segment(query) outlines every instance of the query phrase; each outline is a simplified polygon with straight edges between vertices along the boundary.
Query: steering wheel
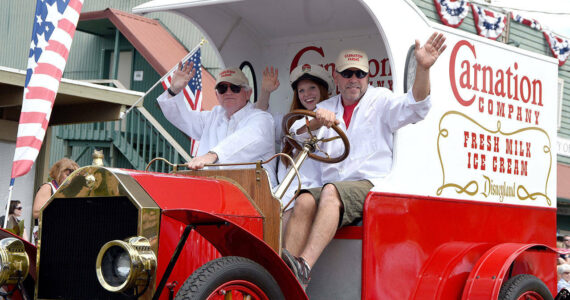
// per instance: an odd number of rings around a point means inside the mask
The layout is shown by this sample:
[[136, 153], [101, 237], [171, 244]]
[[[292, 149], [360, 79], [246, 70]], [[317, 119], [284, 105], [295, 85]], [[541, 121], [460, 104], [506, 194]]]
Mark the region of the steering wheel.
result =
[[[337, 125], [332, 125], [331, 127], [336, 133], [338, 135], [331, 138], [320, 139], [312, 135], [310, 129], [308, 132], [310, 139], [302, 144], [297, 141], [289, 132], [289, 128], [295, 121], [304, 117], [308, 126], [309, 121], [307, 117], [316, 118], [316, 113], [308, 110], [297, 109], [289, 113], [283, 117], [282, 126], [283, 132], [286, 133], [284, 136], [287, 143], [288, 143], [298, 151], [302, 151], [304, 146], [308, 145], [311, 150], [308, 154], [309, 157], [318, 161], [326, 163], [336, 163], [342, 161], [348, 156], [350, 149], [350, 144], [346, 135]], [[315, 155], [315, 150], [321, 150], [317, 144], [321, 142], [323, 143], [335, 140], [340, 138], [342, 140], [344, 147], [344, 152], [340, 155], [336, 157], [330, 157], [327, 153], [323, 152], [326, 156]]]

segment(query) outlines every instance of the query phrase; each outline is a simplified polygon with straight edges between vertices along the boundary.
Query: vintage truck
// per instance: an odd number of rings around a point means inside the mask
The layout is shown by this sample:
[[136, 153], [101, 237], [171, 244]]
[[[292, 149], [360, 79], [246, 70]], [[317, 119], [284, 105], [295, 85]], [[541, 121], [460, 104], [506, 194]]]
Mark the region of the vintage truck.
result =
[[[334, 73], [334, 58], [343, 48], [361, 48], [370, 56], [370, 83], [402, 93], [411, 88], [415, 67], [413, 48], [415, 38], [423, 42], [434, 30], [445, 33], [448, 47], [431, 70], [432, 109], [424, 121], [404, 127], [396, 133], [392, 172], [370, 192], [366, 200], [362, 222], [340, 229], [313, 269], [306, 294], [281, 258], [281, 203], [273, 194], [261, 162], [250, 168], [226, 170], [178, 171], [169, 174], [91, 166], [81, 168], [72, 174], [41, 210], [38, 250], [4, 232], [0, 247], [1, 268], [0, 279], [6, 290], [21, 289], [37, 299], [477, 299], [552, 299], [556, 292], [556, 152], [552, 142], [556, 138], [557, 100], [557, 60], [428, 21], [411, 1], [257, 0], [154, 0], [136, 7], [133, 12], [173, 11], [186, 17], [201, 29], [226, 66], [244, 65], [259, 87], [261, 70], [267, 65], [279, 66], [281, 83], [288, 82], [288, 71], [300, 64], [317, 63]], [[291, 91], [283, 83], [271, 103], [272, 110], [286, 112], [288, 103], [274, 99], [286, 99]], [[374, 144], [373, 139], [359, 142]]]

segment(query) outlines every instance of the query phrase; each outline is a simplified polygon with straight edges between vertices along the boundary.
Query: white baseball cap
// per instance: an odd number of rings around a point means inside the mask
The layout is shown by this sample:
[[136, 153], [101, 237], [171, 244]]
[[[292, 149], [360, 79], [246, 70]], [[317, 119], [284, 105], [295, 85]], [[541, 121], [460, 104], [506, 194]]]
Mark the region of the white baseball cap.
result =
[[335, 65], [336, 71], [341, 72], [349, 68], [357, 68], [367, 73], [369, 72], [369, 60], [367, 55], [364, 51], [353, 49], [348, 49], [340, 52]]
[[329, 94], [334, 93], [335, 86], [331, 74], [322, 67], [318, 65], [312, 64], [304, 64], [298, 66], [291, 71], [290, 77], [290, 81], [291, 87], [295, 90], [297, 85], [301, 80], [308, 79], [317, 82], [322, 85], [326, 87]]
[[229, 68], [227, 69], [221, 70], [216, 79], [216, 87], [219, 83], [224, 82], [228, 82], [235, 85], [242, 86], [249, 86], [249, 83], [247, 78], [243, 72], [238, 68]]

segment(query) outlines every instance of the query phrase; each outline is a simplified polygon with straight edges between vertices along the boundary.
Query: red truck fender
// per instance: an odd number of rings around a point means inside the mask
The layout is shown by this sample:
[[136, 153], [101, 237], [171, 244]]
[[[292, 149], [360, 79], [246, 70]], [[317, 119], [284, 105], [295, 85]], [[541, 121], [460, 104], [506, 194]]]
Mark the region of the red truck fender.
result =
[[[480, 257], [470, 273], [463, 291], [462, 300], [487, 299], [497, 299], [503, 282], [513, 276], [520, 274], [530, 274], [536, 276], [545, 283], [550, 282], [556, 283], [556, 274], [551, 274], [544, 271], [543, 264], [555, 264], [555, 259], [556, 251], [548, 246], [537, 244], [503, 243], [495, 246], [491, 248]], [[556, 296], [556, 285], [548, 287], [552, 294]]]
[[264, 267], [273, 277], [279, 285], [286, 299], [308, 299], [302, 288], [291, 271], [277, 253], [268, 245], [265, 242], [233, 222], [223, 217], [200, 211], [180, 209], [175, 209], [171, 210], [164, 210], [163, 214], [186, 224], [226, 222], [221, 226], [196, 226], [195, 230], [213, 245], [215, 246], [222, 256], [238, 256], [247, 258], [254, 261]]
[[455, 242], [449, 242], [438, 247], [422, 267], [417, 284], [412, 294], [411, 299], [458, 299], [461, 295], [464, 284], [477, 261], [492, 245], [485, 243]]

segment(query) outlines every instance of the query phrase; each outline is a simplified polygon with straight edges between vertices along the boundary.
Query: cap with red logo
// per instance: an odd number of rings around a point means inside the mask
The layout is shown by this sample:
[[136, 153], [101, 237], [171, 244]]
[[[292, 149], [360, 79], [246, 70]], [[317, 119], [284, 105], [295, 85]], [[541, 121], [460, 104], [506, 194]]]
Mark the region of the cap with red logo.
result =
[[349, 68], [356, 68], [361, 70], [367, 73], [369, 72], [369, 62], [368, 57], [366, 53], [360, 50], [351, 49], [347, 49], [342, 51], [339, 55], [337, 59], [335, 67], [336, 67], [336, 71], [341, 72]]
[[227, 69], [221, 70], [216, 79], [216, 85], [217, 85], [221, 82], [228, 82], [235, 85], [242, 86], [249, 86], [249, 83], [247, 78], [243, 72], [238, 68], [229, 68]]
[[329, 94], [333, 94], [335, 86], [331, 74], [322, 67], [318, 65], [310, 64], [306, 64], [298, 66], [291, 71], [290, 78], [291, 87], [295, 90], [297, 85], [301, 80], [306, 79], [314, 81], [326, 87]]

